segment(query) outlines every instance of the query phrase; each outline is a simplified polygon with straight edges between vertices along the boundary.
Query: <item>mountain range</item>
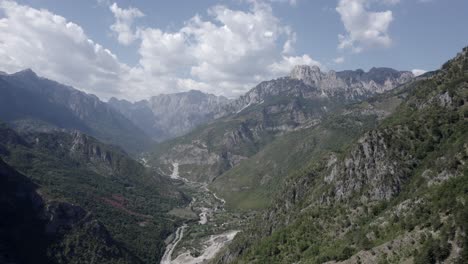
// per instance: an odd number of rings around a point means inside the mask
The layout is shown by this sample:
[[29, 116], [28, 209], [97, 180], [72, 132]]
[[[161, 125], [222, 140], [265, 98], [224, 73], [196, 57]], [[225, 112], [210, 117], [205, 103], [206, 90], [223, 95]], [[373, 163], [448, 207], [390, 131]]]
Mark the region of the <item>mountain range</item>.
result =
[[321, 72], [320, 68], [316, 66], [298, 65], [293, 68], [289, 76], [270, 81], [266, 81], [261, 83], [244, 95], [230, 103], [219, 116], [236, 113], [254, 104], [261, 104], [264, 100], [274, 96], [286, 96], [299, 97], [307, 99], [320, 98], [331, 98], [345, 102], [356, 101], [391, 89], [410, 80], [414, 77], [412, 73], [407, 71], [399, 71], [389, 68], [373, 68], [366, 72], [360, 69], [354, 71], [350, 70], [337, 72], [333, 71], [326, 73]]
[[465, 263], [468, 258], [468, 195], [468, 47], [437, 70], [417, 77], [410, 72], [384, 68], [322, 72], [319, 67], [296, 65], [288, 76], [262, 82], [240, 97], [231, 99], [195, 91], [160, 95], [136, 102], [112, 98], [106, 103], [95, 96], [38, 76], [30, 70], [0, 75], [0, 121], [0, 159], [0, 204], [4, 217], [0, 218], [0, 263], [173, 263], [196, 262], [224, 264], [229, 263]]
[[[360, 70], [323, 74], [317, 67], [299, 66], [293, 69], [290, 76], [263, 82], [258, 85], [244, 95], [230, 102], [222, 108], [221, 112], [217, 113], [217, 119], [198, 128], [186, 135], [163, 143], [156, 146], [154, 151], [149, 153], [147, 158], [152, 165], [158, 167], [167, 172], [171, 169], [173, 163], [179, 163], [179, 173], [185, 178], [209, 183], [219, 176], [240, 164], [262, 150], [279, 136], [292, 132], [314, 127], [321, 123], [324, 116], [342, 109], [345, 105], [357, 102], [361, 98], [366, 98], [389, 90], [412, 79], [412, 74], [408, 72], [400, 72], [386, 68], [373, 69], [367, 73]], [[341, 77], [333, 79], [342, 86], [335, 87], [327, 81], [331, 75]], [[319, 83], [309, 81], [315, 78], [323, 80]], [[249, 171], [245, 177], [252, 181], [251, 175]], [[250, 188], [253, 186], [237, 186], [241, 188]]]
[[229, 102], [227, 98], [204, 93], [196, 90], [172, 94], [164, 94], [152, 97], [147, 100], [142, 100], [134, 103], [124, 100], [119, 100], [115, 98], [111, 98], [108, 103], [158, 142], [182, 135], [190, 131], [200, 124], [206, 123], [214, 119], [216, 113], [218, 113], [223, 106]]
[[0, 75], [0, 120], [8, 123], [20, 131], [45, 131], [78, 130], [93, 136], [105, 142], [120, 146], [133, 153], [137, 153], [144, 150], [151, 140], [145, 133], [125, 117], [95, 96], [45, 78], [39, 77], [32, 70], [28, 69], [12, 74], [6, 74]]
[[333, 148], [321, 148], [320, 154], [297, 166], [288, 173], [283, 174], [284, 181], [272, 204], [252, 221], [249, 228], [235, 239], [231, 245], [219, 255], [213, 263], [464, 263], [468, 258], [467, 220], [468, 214], [466, 204], [468, 185], [468, 47], [441, 67], [439, 71], [429, 73], [391, 91], [353, 106], [338, 115], [345, 118], [332, 120], [333, 127], [341, 124], [340, 130], [348, 130], [354, 118], [348, 116], [357, 110], [359, 115], [379, 114], [382, 106], [395, 105], [378, 118], [378, 122], [359, 133], [345, 144], [340, 143]]

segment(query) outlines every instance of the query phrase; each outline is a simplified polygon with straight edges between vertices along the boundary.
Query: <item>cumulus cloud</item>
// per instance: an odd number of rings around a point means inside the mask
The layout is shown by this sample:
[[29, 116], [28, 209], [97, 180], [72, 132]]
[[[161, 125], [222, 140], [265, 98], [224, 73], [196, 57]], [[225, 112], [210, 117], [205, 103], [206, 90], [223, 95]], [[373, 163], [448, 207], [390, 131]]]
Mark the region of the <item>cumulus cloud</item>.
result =
[[384, 2], [383, 3], [391, 5], [399, 4], [401, 1], [402, 0], [380, 0]]
[[336, 58], [332, 61], [336, 64], [340, 64], [344, 63], [345, 59], [345, 58], [341, 56]]
[[91, 91], [99, 90], [100, 95], [107, 96], [111, 93], [119, 93], [113, 85], [128, 68], [125, 64], [120, 63], [113, 53], [88, 38], [81, 27], [65, 19], [46, 10], [38, 10], [9, 1], [0, 1], [0, 11], [4, 12], [4, 16], [0, 21], [0, 67], [7, 72], [14, 72], [28, 67], [47, 77]]
[[415, 76], [419, 76], [427, 72], [426, 70], [418, 69], [413, 69], [412, 72]]
[[[342, 50], [345, 49], [351, 49], [353, 52], [358, 53], [368, 48], [377, 47], [387, 47], [391, 45], [392, 41], [388, 33], [388, 29], [393, 19], [392, 11], [374, 12], [369, 10], [371, 2], [377, 2], [374, 0], [340, 0], [336, 9], [340, 16], [347, 33], [338, 35], [339, 41], [338, 48]], [[399, 2], [395, 0], [381, 0], [385, 3], [395, 4]]]
[[119, 43], [124, 45], [128, 45], [132, 43], [137, 37], [137, 33], [133, 33], [132, 25], [135, 18], [143, 17], [144, 15], [139, 9], [131, 7], [127, 9], [123, 9], [118, 6], [117, 3], [113, 3], [109, 8], [114, 15], [115, 19], [115, 23], [110, 26], [111, 30], [116, 33]]
[[139, 50], [140, 57], [138, 71], [148, 76], [159, 76], [170, 83], [170, 87], [181, 90], [194, 89], [230, 96], [236, 96], [245, 92], [260, 81], [286, 75], [295, 64], [321, 65], [307, 54], [299, 56], [294, 54], [296, 35], [288, 26], [283, 25], [279, 19], [274, 16], [270, 5], [259, 1], [253, 1], [249, 10], [245, 11], [234, 10], [222, 5], [212, 7], [207, 11], [208, 17], [197, 15], [185, 22], [183, 27], [173, 31], [166, 31], [156, 28], [146, 28], [140, 30], [141, 44]]
[[314, 60], [307, 55], [302, 55], [304, 56], [294, 56], [286, 57], [288, 56], [283, 56], [282, 60], [278, 62], [276, 62], [269, 66], [270, 71], [279, 75], [283, 75], [288, 72], [296, 65], [302, 65], [317, 66], [322, 67], [322, 66], [319, 62]]
[[298, 0], [268, 0], [271, 2], [286, 3], [287, 3], [292, 6], [296, 6], [298, 4]]
[[225, 6], [215, 6], [209, 9], [206, 17], [197, 15], [186, 21], [182, 27], [173, 31], [167, 31], [156, 28], [139, 28], [136, 35], [131, 26], [133, 19], [144, 14], [134, 8], [125, 9], [113, 4], [110, 9], [116, 17], [115, 30], [121, 44], [138, 43], [139, 62], [133, 67], [120, 62], [116, 55], [90, 39], [80, 26], [44, 9], [39, 10], [10, 1], [0, 1], [0, 9], [5, 15], [0, 21], [0, 70], [11, 72], [30, 67], [41, 75], [95, 94], [104, 99], [114, 96], [135, 100], [162, 93], [170, 93], [194, 89], [233, 97], [244, 93], [260, 81], [287, 75], [295, 64], [321, 65], [307, 54], [294, 54], [295, 33], [274, 16], [270, 5], [263, 2], [252, 3], [248, 11], [233, 10]]

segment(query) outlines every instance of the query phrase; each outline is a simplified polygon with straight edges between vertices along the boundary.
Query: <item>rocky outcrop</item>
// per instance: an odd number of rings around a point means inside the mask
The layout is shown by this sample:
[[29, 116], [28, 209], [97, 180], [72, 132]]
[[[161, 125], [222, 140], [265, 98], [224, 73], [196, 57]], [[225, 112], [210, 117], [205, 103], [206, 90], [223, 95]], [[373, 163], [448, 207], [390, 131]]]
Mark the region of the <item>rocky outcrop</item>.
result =
[[[194, 181], [205, 182], [210, 182], [221, 173], [235, 166], [248, 157], [234, 154], [228, 151], [212, 151], [204, 144], [202, 144], [198, 141], [194, 141], [189, 144], [180, 144], [171, 148], [169, 152], [165, 153], [159, 157], [159, 163], [169, 168], [168, 172], [173, 170], [173, 164], [178, 164], [178, 169], [181, 177]], [[228, 140], [227, 144], [233, 144], [233, 141]]]
[[366, 72], [362, 70], [337, 72], [333, 71], [326, 73], [321, 72], [320, 68], [316, 66], [311, 67], [304, 65], [294, 66], [289, 77], [293, 79], [301, 80], [308, 85], [317, 88], [320, 92], [322, 96], [341, 96], [347, 99], [359, 99], [371, 95], [385, 92], [411, 80], [414, 76], [411, 72], [403, 71], [398, 71], [388, 68], [373, 68]]
[[285, 97], [308, 98], [318, 97], [320, 95], [318, 91], [312, 87], [299, 80], [286, 77], [262, 82], [245, 94], [234, 100], [222, 108], [220, 112], [215, 116], [220, 117], [232, 114], [239, 113], [250, 106], [259, 105], [271, 98], [281, 96]]
[[[398, 152], [391, 148], [386, 140], [394, 131], [372, 131], [367, 133], [362, 137], [344, 160], [339, 163], [333, 160], [329, 160], [333, 164], [328, 173], [323, 180], [333, 185], [333, 193], [335, 200], [345, 200], [350, 198], [354, 195], [361, 196], [361, 201], [372, 200], [370, 201], [389, 200], [401, 191], [402, 183], [407, 176], [405, 170], [413, 161], [408, 157], [404, 151]], [[408, 158], [403, 163], [403, 156]]]
[[71, 133], [72, 139], [72, 143], [70, 149], [70, 153], [73, 155], [77, 155], [82, 156], [86, 159], [90, 161], [99, 162], [104, 162], [111, 166], [112, 162], [112, 154], [110, 150], [102, 149], [100, 145], [93, 139], [86, 135], [80, 132], [76, 131]]
[[323, 98], [328, 99], [335, 98], [339, 98], [341, 102], [361, 100], [373, 95], [383, 93], [407, 82], [413, 79], [414, 75], [410, 72], [406, 71], [399, 71], [389, 68], [373, 68], [366, 72], [362, 70], [350, 70], [338, 72], [330, 71], [327, 73], [322, 72], [318, 66], [297, 65], [292, 70], [289, 76], [261, 83], [244, 95], [229, 103], [217, 116], [222, 116], [241, 111], [253, 105], [262, 103], [268, 98], [274, 96], [280, 96], [301, 97], [310, 99], [315, 98]]
[[104, 144], [94, 138], [79, 131], [73, 131], [69, 132], [28, 133], [24, 138], [31, 147], [41, 151], [45, 149], [60, 156], [64, 159], [69, 160], [88, 168], [101, 175], [106, 176], [125, 176], [130, 173], [141, 173], [144, 166], [133, 160], [120, 148], [115, 146]]
[[215, 153], [210, 153], [206, 146], [207, 145], [201, 145], [194, 142], [191, 144], [183, 144], [177, 145], [172, 149], [170, 153], [164, 154], [160, 158], [163, 163], [168, 164], [177, 163], [180, 165], [214, 165], [219, 161], [219, 157]]
[[[237, 129], [229, 131], [226, 131], [223, 136], [223, 140], [222, 143], [225, 148], [230, 149], [234, 148], [240, 144], [253, 144], [255, 139], [254, 138], [253, 132], [245, 123], [241, 123], [239, 127]], [[260, 128], [261, 130], [261, 125]]]

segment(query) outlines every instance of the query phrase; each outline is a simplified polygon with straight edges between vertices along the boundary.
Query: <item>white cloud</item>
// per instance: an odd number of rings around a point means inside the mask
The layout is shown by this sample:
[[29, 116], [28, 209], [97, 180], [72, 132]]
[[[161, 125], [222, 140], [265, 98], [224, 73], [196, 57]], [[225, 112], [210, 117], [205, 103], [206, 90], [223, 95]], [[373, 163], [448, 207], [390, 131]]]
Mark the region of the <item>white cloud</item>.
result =
[[141, 57], [140, 62], [143, 71], [150, 72], [154, 75], [189, 76], [193, 82], [178, 81], [179, 86], [190, 83], [191, 87], [196, 86], [213, 92], [230, 96], [236, 96], [255, 85], [259, 81], [288, 74], [292, 66], [289, 62], [295, 61], [299, 64], [319, 64], [306, 55], [298, 57], [293, 55], [296, 36], [289, 27], [282, 25], [279, 19], [272, 14], [271, 6], [262, 2], [255, 2], [249, 11], [232, 10], [224, 6], [215, 6], [208, 10], [209, 20], [197, 15], [187, 21], [183, 27], [173, 32], [165, 32], [159, 29], [149, 28], [141, 30], [142, 43], [139, 52]]
[[419, 76], [427, 72], [426, 70], [418, 69], [413, 69], [412, 72], [415, 76]]
[[304, 56], [294, 56], [296, 57], [290, 56], [292, 57], [283, 56], [282, 60], [278, 62], [276, 62], [269, 66], [269, 70], [270, 69], [272, 73], [276, 73], [278, 75], [283, 75], [287, 73], [296, 65], [302, 65], [317, 66], [321, 67], [322, 66], [319, 62], [314, 60], [307, 55], [302, 55]]
[[110, 26], [111, 30], [117, 34], [118, 39], [119, 43], [124, 45], [128, 45], [132, 43], [137, 37], [137, 33], [134, 33], [132, 28], [133, 20], [136, 18], [143, 17], [144, 15], [139, 9], [131, 7], [127, 9], [123, 9], [119, 7], [115, 2], [109, 8], [114, 15], [115, 19], [115, 23]]
[[284, 42], [282, 53], [285, 54], [293, 54], [295, 51], [294, 46], [297, 40], [296, 34], [295, 32], [291, 32], [287, 35], [289, 36], [285, 43]]
[[292, 6], [296, 6], [297, 5], [299, 0], [268, 0], [271, 2], [286, 3], [287, 3]]
[[400, 0], [380, 0], [384, 2], [383, 3], [390, 5], [393, 5], [398, 4], [402, 1]]
[[193, 89], [229, 96], [236, 96], [245, 92], [261, 81], [286, 75], [295, 64], [320, 65], [308, 55], [294, 55], [295, 33], [274, 16], [270, 5], [260, 2], [253, 3], [248, 11], [233, 10], [223, 6], [216, 6], [209, 9], [206, 17], [196, 16], [185, 22], [182, 27], [174, 31], [166, 31], [156, 28], [139, 28], [136, 36], [131, 29], [131, 20], [143, 14], [135, 9], [123, 9], [114, 4], [110, 8], [117, 19], [115, 25], [122, 22], [129, 27], [114, 27], [121, 43], [127, 44], [133, 41], [138, 43], [139, 62], [134, 66], [129, 66], [119, 61], [116, 55], [91, 40], [80, 26], [69, 21], [44, 9], [39, 10], [10, 1], [2, 0], [0, 4], [0, 11], [5, 13], [4, 18], [0, 19], [0, 70], [12, 72], [29, 67], [41, 75], [95, 94], [104, 99], [114, 96], [135, 100], [144, 98], [161, 93], [170, 93]]
[[332, 61], [336, 64], [340, 64], [344, 63], [345, 59], [345, 58], [341, 56], [336, 58]]
[[0, 68], [8, 72], [14, 72], [28, 67], [45, 76], [93, 92], [98, 90], [100, 95], [105, 97], [112, 93], [119, 93], [118, 87], [114, 86], [121, 75], [129, 68], [124, 64], [120, 63], [114, 54], [88, 38], [81, 27], [65, 19], [46, 10], [38, 10], [9, 1], [0, 1], [0, 12], [3, 11], [4, 16], [0, 21]]
[[186, 64], [191, 64], [193, 60], [188, 52], [186, 40], [187, 41], [188, 36], [183, 32], [169, 33], [156, 29], [148, 28], [141, 31], [141, 35], [142, 41], [139, 50], [140, 56], [140, 66], [144, 68], [147, 71], [154, 74], [165, 74], [174, 73], [178, 68], [182, 68]]
[[[391, 45], [392, 41], [388, 33], [389, 26], [393, 19], [392, 11], [375, 12], [369, 11], [369, 7], [372, 0], [340, 0], [336, 9], [339, 14], [347, 32], [345, 35], [341, 34], [340, 33], [338, 49], [351, 49], [353, 52], [358, 53], [368, 48], [377, 47], [388, 47]], [[384, 2], [396, 4], [399, 1], [383, 0]]]

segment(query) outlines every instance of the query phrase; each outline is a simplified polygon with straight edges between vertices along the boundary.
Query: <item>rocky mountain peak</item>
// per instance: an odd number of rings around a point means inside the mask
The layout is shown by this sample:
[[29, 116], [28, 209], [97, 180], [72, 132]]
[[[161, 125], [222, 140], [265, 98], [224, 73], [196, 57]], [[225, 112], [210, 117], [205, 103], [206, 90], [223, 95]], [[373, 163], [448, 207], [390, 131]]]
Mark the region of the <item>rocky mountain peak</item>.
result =
[[293, 67], [290, 74], [291, 78], [295, 77], [299, 77], [303, 75], [309, 75], [313, 72], [321, 72], [320, 67], [319, 67], [315, 65], [311, 66], [307, 65], [297, 65]]
[[274, 96], [299, 97], [313, 100], [330, 99], [342, 103], [358, 101], [377, 94], [383, 93], [407, 82], [412, 80], [414, 76], [410, 71], [399, 71], [391, 68], [377, 67], [372, 68], [367, 72], [361, 69], [356, 70], [334, 71], [322, 72], [319, 66], [299, 65], [295, 65], [288, 76], [269, 81], [265, 81], [259, 84], [244, 95], [228, 103], [221, 112], [217, 114], [217, 117], [225, 116], [234, 113], [238, 113], [244, 109], [253, 105], [262, 103]]
[[354, 99], [363, 97], [377, 93], [381, 93], [393, 88], [410, 80], [414, 77], [412, 73], [408, 71], [399, 71], [394, 69], [382, 67], [373, 67], [367, 72], [360, 69], [354, 71], [350, 70], [337, 72], [333, 71], [326, 72], [322, 72], [318, 66], [297, 65], [293, 69], [289, 77], [291, 79], [300, 80], [307, 85], [315, 88], [325, 97], [341, 96], [347, 99]]
[[459, 53], [452, 59], [448, 61], [442, 66], [442, 70], [449, 72], [451, 76], [459, 74], [463, 75], [462, 72], [468, 71], [468, 46], [467, 46]]
[[32, 69], [28, 68], [23, 70], [22, 70], [12, 74], [13, 76], [18, 77], [27, 78], [29, 79], [34, 78], [38, 78], [38, 76]]
[[189, 91], [170, 94], [162, 94], [143, 100], [133, 103], [128, 101], [111, 98], [108, 103], [114, 108], [131, 120], [155, 140], [160, 141], [182, 135], [199, 125], [211, 121], [214, 117], [215, 113], [219, 112], [221, 108], [230, 101], [226, 97], [209, 94], [196, 90], [189, 90]]
[[319, 67], [315, 65], [314, 66], [302, 65], [296, 65], [292, 70], [289, 77], [292, 79], [303, 80], [306, 84], [310, 85], [314, 85], [318, 83], [322, 77], [322, 73]]

